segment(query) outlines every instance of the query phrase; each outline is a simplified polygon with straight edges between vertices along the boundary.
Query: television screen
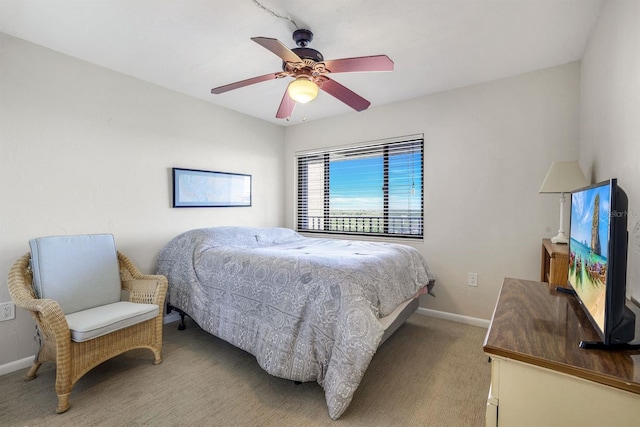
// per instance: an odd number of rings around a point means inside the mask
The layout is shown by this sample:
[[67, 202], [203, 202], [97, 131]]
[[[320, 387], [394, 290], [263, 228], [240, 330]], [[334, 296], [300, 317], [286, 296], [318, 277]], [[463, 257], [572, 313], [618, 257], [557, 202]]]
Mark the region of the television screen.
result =
[[635, 315], [626, 305], [627, 231], [628, 200], [624, 191], [618, 186], [615, 178], [572, 192], [571, 225], [569, 248], [569, 268], [568, 281], [586, 314], [601, 338], [601, 342], [580, 342], [582, 348], [610, 348], [614, 346], [625, 345], [634, 339], [635, 327]]
[[608, 267], [608, 258], [611, 199], [611, 186], [607, 184], [589, 188], [572, 194], [571, 215], [569, 269], [569, 282], [593, 320], [599, 329], [600, 336], [604, 333], [605, 327], [606, 288]]

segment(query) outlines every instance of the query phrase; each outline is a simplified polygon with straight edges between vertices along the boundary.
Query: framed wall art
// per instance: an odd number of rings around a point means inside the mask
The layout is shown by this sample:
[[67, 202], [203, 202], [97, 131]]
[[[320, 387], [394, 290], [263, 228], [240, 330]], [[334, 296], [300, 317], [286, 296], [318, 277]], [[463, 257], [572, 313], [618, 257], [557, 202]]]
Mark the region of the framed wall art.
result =
[[213, 171], [173, 168], [173, 207], [246, 207], [251, 206], [251, 189], [252, 179], [251, 175]]

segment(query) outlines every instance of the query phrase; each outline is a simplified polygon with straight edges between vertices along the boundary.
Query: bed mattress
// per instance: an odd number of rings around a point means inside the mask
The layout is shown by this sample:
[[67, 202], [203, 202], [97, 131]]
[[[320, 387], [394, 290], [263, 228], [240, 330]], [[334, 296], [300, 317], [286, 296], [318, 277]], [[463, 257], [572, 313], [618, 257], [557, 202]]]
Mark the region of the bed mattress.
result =
[[297, 381], [316, 381], [324, 388], [329, 415], [336, 420], [348, 406], [372, 357], [383, 338], [385, 326], [400, 304], [409, 302], [433, 281], [426, 262], [417, 249], [404, 245], [344, 240], [305, 238], [292, 230], [277, 228], [215, 227], [186, 232], [169, 242], [159, 254], [157, 273], [166, 276], [169, 282], [168, 302], [188, 314], [205, 330], [253, 354], [262, 368], [272, 375]]

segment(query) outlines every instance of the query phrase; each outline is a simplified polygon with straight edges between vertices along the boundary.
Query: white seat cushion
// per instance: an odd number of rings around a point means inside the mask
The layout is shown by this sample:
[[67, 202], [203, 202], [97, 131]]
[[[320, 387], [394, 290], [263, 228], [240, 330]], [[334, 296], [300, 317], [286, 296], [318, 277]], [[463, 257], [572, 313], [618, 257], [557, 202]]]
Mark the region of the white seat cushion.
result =
[[148, 304], [136, 303], [125, 301], [121, 301], [105, 305], [76, 312], [65, 316], [71, 332], [71, 339], [76, 342], [83, 342], [118, 330], [156, 317], [159, 312], [159, 306], [155, 304]]

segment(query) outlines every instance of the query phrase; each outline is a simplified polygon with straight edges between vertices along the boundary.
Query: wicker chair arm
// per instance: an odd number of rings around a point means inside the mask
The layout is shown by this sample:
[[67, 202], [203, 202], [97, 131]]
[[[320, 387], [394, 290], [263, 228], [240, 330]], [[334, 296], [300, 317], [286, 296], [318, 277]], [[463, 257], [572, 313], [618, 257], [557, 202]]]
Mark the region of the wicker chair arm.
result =
[[[15, 261], [15, 262], [10, 270], [8, 278], [8, 289], [11, 297], [15, 304], [21, 307], [29, 309], [27, 306], [31, 304], [35, 297], [31, 284], [31, 276], [29, 266], [30, 253], [27, 253]], [[28, 279], [24, 279], [26, 275]]]
[[[22, 300], [18, 301], [14, 300], [16, 305], [17, 306], [38, 314], [46, 321], [50, 323], [55, 319], [59, 318], [66, 319], [64, 314], [59, 304], [55, 301], [51, 299], [37, 299], [35, 298], [30, 300]], [[68, 326], [65, 319], [63, 323]]]
[[123, 254], [118, 251], [118, 258], [120, 265], [120, 272], [122, 284], [122, 289], [129, 292], [131, 302], [157, 304], [163, 307], [168, 287], [168, 282], [165, 276], [159, 275], [148, 275], [142, 274], [128, 258]]
[[29, 271], [29, 264], [30, 254], [27, 253], [16, 261], [10, 271], [8, 286], [9, 292], [13, 301], [17, 306], [32, 312], [41, 329], [46, 333], [50, 333], [54, 335], [57, 342], [62, 343], [70, 340], [70, 334], [68, 324], [64, 314], [60, 306], [56, 301], [49, 299], [37, 299], [32, 289], [31, 275]]
[[[71, 339], [70, 329], [65, 316], [60, 306], [56, 301], [49, 299], [39, 299], [37, 304], [38, 310], [33, 310], [38, 323], [42, 331], [46, 333], [51, 333], [55, 336], [55, 340], [58, 344], [60, 346], [68, 347]], [[58, 352], [62, 351], [59, 347]]]

